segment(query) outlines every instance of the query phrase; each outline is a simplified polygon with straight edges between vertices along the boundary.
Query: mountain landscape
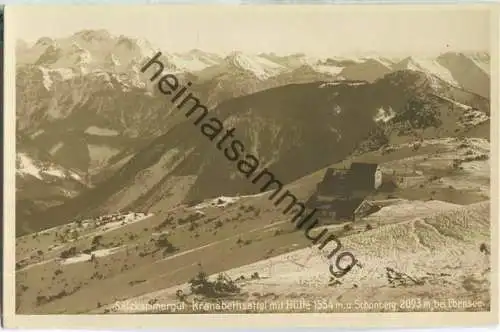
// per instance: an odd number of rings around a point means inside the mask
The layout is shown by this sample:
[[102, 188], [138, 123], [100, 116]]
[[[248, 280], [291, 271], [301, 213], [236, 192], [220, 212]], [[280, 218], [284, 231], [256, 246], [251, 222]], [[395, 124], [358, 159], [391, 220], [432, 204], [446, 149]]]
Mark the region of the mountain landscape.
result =
[[[145, 40], [111, 34], [104, 30], [84, 30], [62, 39], [43, 37], [31, 45], [19, 40], [16, 51], [16, 303], [18, 313], [116, 313], [151, 312], [147, 309], [132, 309], [132, 303], [175, 304], [163, 314], [202, 298], [214, 302], [227, 298], [242, 303], [253, 301], [285, 301], [299, 298], [313, 301], [327, 291], [345, 306], [370, 293], [369, 301], [399, 301], [410, 294], [431, 301], [433, 293], [443, 300], [451, 297], [481, 304], [466, 310], [489, 311], [490, 165], [490, 54], [449, 52], [428, 59], [409, 55], [397, 58], [380, 55], [317, 58], [300, 53], [284, 55], [272, 53], [248, 54], [238, 51], [222, 55], [195, 49], [181, 54], [160, 49]], [[382, 168], [383, 185], [368, 197], [378, 210], [355, 221], [322, 219], [322, 224], [312, 232], [325, 229], [337, 235], [358, 260], [356, 267], [343, 278], [332, 278], [324, 253], [291, 224], [291, 217], [269, 201], [270, 191], [248, 180], [185, 115], [164, 96], [150, 79], [153, 72], [140, 72], [143, 65], [160, 50], [165, 73], [175, 74], [183, 85], [192, 81], [190, 90], [226, 128], [234, 128], [234, 136], [293, 194], [303, 202], [312, 196], [329, 168], [346, 169], [353, 162], [375, 163]], [[326, 306], [319, 311], [342, 311], [346, 308]], [[416, 311], [420, 308], [399, 308], [391, 311]], [[459, 307], [447, 307], [445, 311], [461, 311]], [[356, 312], [375, 310], [359, 307]], [[281, 308], [282, 312], [300, 310]]]

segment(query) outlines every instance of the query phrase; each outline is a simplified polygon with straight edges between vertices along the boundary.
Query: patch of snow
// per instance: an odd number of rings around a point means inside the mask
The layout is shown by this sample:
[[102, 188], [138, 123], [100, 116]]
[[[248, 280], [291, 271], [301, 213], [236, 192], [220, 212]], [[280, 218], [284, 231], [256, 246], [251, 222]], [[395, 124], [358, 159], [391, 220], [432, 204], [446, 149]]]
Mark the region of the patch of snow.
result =
[[59, 169], [53, 168], [49, 168], [47, 169], [42, 171], [43, 173], [48, 175], [53, 176], [60, 178], [64, 178], [65, 176], [65, 172]]
[[53, 82], [50, 76], [50, 74], [49, 70], [41, 66], [38, 67], [42, 73], [43, 80], [42, 81], [43, 85], [47, 91], [49, 91], [53, 84]]
[[111, 129], [98, 127], [96, 126], [91, 126], [86, 129], [85, 132], [87, 134], [99, 136], [115, 136], [119, 135], [119, 132], [116, 131]]
[[64, 146], [64, 143], [63, 142], [59, 142], [53, 146], [49, 151], [50, 154], [53, 155]]
[[[421, 147], [431, 146], [436, 145], [441, 145], [448, 148], [456, 148], [457, 144], [457, 139], [452, 137], [446, 137], [442, 138], [430, 139], [426, 139], [422, 142], [421, 143]], [[412, 147], [414, 143], [412, 142], [410, 143], [404, 143], [397, 145], [400, 147]]]
[[[132, 72], [126, 73], [121, 73], [113, 75], [113, 76], [122, 86], [122, 91], [131, 91], [130, 86], [142, 89], [146, 88], [146, 83], [142, 82], [137, 68], [135, 66], [132, 68]], [[167, 73], [164, 69], [163, 74]]]
[[483, 153], [489, 153], [490, 151], [490, 143], [488, 140], [481, 138], [467, 138], [466, 141], [469, 144], [475, 149]]
[[19, 165], [17, 168], [17, 173], [23, 175], [25, 174], [33, 176], [41, 180], [42, 178], [41, 174], [41, 169], [36, 165], [35, 164], [32, 158], [31, 158], [27, 155], [23, 153], [19, 153], [18, 152], [17, 157], [19, 161]]
[[270, 193], [274, 193], [274, 190], [269, 190], [269, 191], [258, 193], [259, 194], [246, 195], [238, 196], [241, 198], [252, 198], [261, 197]]
[[323, 83], [319, 85], [319, 88], [322, 88], [330, 86], [337, 86], [341, 85], [354, 86], [360, 86], [365, 85], [368, 83], [366, 82], [362, 82], [343, 80], [338, 80], [336, 81]]
[[183, 71], [191, 72], [196, 71], [200, 71], [211, 66], [217, 63], [214, 61], [210, 61], [207, 59], [203, 59], [206, 61], [203, 61], [197, 57], [189, 54], [168, 54], [164, 56], [166, 56], [170, 63], [171, 63], [177, 68]]
[[154, 215], [151, 213], [147, 214], [141, 213], [133, 213], [133, 212], [122, 216], [124, 217], [115, 221], [105, 222], [98, 222], [97, 225], [100, 226], [96, 234], [103, 234], [126, 226], [135, 223], [137, 223]]
[[248, 55], [240, 53], [235, 53], [229, 57], [232, 64], [244, 70], [252, 72], [258, 79], [264, 80], [277, 75], [287, 69], [285, 67], [279, 64], [260, 56], [254, 55]]
[[336, 115], [340, 114], [342, 111], [341, 107], [339, 105], [335, 105], [333, 108], [333, 113]]
[[77, 263], [89, 261], [91, 259], [91, 255], [96, 255], [94, 256], [98, 258], [100, 257], [104, 257], [115, 253], [121, 250], [124, 246], [121, 246], [117, 247], [98, 250], [93, 252], [90, 254], [83, 254], [83, 253], [76, 256], [61, 260], [60, 263], [62, 265], [74, 264]]
[[464, 113], [464, 119], [461, 124], [463, 126], [475, 126], [489, 120], [490, 119], [488, 115], [476, 109], [475, 109], [469, 108], [471, 109], [467, 109]]
[[319, 88], [324, 88], [330, 86], [336, 86], [339, 84], [336, 82], [325, 82], [327, 83], [323, 83], [319, 85]]
[[402, 200], [394, 204], [388, 205], [383, 207], [378, 211], [365, 218], [366, 222], [388, 223], [392, 223], [398, 221], [410, 220], [415, 218], [419, 218], [445, 211], [458, 208], [461, 205], [459, 205], [437, 200], [427, 201], [407, 201]]
[[50, 263], [56, 260], [54, 259], [47, 259], [49, 260], [45, 260], [31, 264], [27, 265], [22, 268], [17, 270], [16, 272], [19, 272], [27, 270], [32, 268], [38, 266]]
[[46, 131], [43, 130], [39, 130], [37, 131], [30, 136], [30, 138], [32, 138], [33, 139], [42, 134]]
[[70, 177], [76, 180], [81, 182], [83, 180], [81, 176], [73, 172], [70, 172]]
[[[339, 142], [342, 138], [342, 136], [338, 129], [330, 125], [329, 127], [330, 131], [336, 135], [336, 141]], [[340, 113], [335, 113], [338, 114]]]
[[209, 207], [214, 207], [223, 208], [243, 198], [254, 198], [263, 196], [273, 191], [271, 190], [269, 191], [268, 191], [252, 195], [245, 195], [229, 197], [227, 196], [220, 196], [216, 198], [203, 202], [192, 207], [192, 209], [197, 210]]
[[390, 106], [388, 110], [386, 110], [382, 107], [380, 107], [377, 112], [377, 113], [374, 118], [374, 121], [377, 122], [382, 122], [386, 123], [392, 119], [396, 116], [396, 114], [392, 108]]
[[[18, 153], [17, 156], [18, 162], [18, 166], [16, 172], [21, 175], [30, 175], [35, 177], [43, 181], [43, 176], [51, 176], [61, 178], [66, 178], [66, 172], [63, 168], [45, 164], [38, 166], [36, 165], [34, 160], [25, 153]], [[70, 171], [69, 176], [81, 182], [81, 177], [77, 174]]]
[[223, 208], [239, 200], [241, 198], [239, 197], [234, 197], [220, 196], [207, 202], [200, 203], [193, 207], [195, 209], [202, 209], [208, 207], [216, 207]]
[[160, 237], [164, 235], [168, 235], [171, 233], [168, 230], [167, 231], [159, 232], [155, 232], [150, 235], [153, 237]]

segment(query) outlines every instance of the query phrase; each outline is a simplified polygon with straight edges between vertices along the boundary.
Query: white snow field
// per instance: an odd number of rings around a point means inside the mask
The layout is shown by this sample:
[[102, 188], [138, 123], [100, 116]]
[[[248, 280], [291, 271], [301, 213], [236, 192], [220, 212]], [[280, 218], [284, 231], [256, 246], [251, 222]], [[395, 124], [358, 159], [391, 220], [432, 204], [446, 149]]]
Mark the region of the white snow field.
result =
[[262, 57], [257, 55], [244, 54], [240, 52], [236, 52], [231, 55], [228, 58], [234, 65], [242, 69], [253, 73], [258, 79], [264, 80], [277, 75], [287, 69], [284, 66]]
[[60, 264], [64, 265], [78, 263], [82, 262], [89, 261], [93, 255], [96, 257], [104, 257], [115, 253], [125, 247], [121, 246], [117, 247], [104, 249], [93, 251], [92, 254], [80, 254], [76, 256], [61, 260]]
[[80, 176], [76, 173], [72, 171], [63, 169], [62, 167], [47, 163], [48, 162], [43, 162], [36, 161], [26, 153], [17, 153], [16, 156], [17, 167], [16, 168], [16, 174], [23, 176], [32, 176], [40, 180], [42, 180], [44, 176], [51, 176], [63, 179], [68, 176], [78, 181], [82, 180]]

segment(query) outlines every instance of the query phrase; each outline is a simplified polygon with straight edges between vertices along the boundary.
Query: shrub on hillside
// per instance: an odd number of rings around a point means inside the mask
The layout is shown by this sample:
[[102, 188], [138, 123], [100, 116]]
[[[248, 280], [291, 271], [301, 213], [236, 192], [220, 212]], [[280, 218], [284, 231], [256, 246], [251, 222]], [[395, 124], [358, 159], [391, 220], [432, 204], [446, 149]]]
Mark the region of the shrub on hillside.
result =
[[353, 226], [351, 224], [347, 224], [343, 226], [343, 230], [345, 231], [349, 231], [353, 230]]
[[102, 236], [100, 235], [96, 235], [98, 236], [95, 236], [92, 240], [91, 244], [94, 246], [94, 245], [97, 246], [101, 244]]
[[462, 162], [462, 160], [458, 159], [454, 159], [452, 164], [452, 168], [454, 169], [458, 169], [460, 166]]
[[170, 253], [174, 252], [178, 250], [168, 239], [167, 235], [166, 234], [162, 234], [156, 241], [155, 243], [156, 247], [160, 249], [164, 249], [164, 253]]
[[408, 125], [412, 128], [418, 129], [422, 129], [430, 127], [438, 128], [441, 124], [438, 107], [430, 100], [426, 99], [423, 97], [415, 97], [410, 99], [402, 110], [395, 116], [394, 121], [404, 123]]
[[239, 293], [241, 289], [236, 285], [234, 281], [224, 274], [220, 273], [217, 277], [215, 281], [210, 281], [207, 274], [203, 271], [200, 271], [196, 276], [189, 281], [190, 289], [193, 294], [202, 295], [206, 297], [215, 298], [228, 296]]
[[167, 226], [172, 224], [174, 219], [174, 217], [172, 216], [167, 216], [164, 221], [158, 225], [154, 227], [155, 230], [159, 230]]
[[196, 221], [199, 219], [203, 218], [203, 215], [198, 213], [194, 213], [189, 215], [184, 218], [179, 218], [178, 220], [178, 224], [181, 225], [192, 222]]
[[77, 247], [72, 247], [67, 250], [62, 251], [60, 255], [60, 258], [66, 259], [72, 257], [76, 256], [77, 251], [76, 248]]

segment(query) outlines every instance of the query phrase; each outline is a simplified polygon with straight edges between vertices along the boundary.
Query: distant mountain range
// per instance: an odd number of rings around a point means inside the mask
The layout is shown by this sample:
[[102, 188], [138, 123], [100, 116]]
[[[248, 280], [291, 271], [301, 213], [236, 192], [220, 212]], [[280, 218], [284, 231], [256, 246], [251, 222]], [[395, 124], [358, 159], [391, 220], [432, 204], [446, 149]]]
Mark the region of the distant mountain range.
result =
[[[228, 194], [254, 193], [258, 189], [237, 175], [234, 168], [213, 149], [185, 117], [166, 100], [148, 80], [149, 76], [140, 72], [141, 65], [158, 50], [147, 41], [121, 36], [114, 36], [103, 30], [85, 30], [63, 39], [40, 38], [33, 46], [19, 41], [17, 48], [17, 176], [23, 185], [18, 188], [18, 200], [31, 206], [20, 205], [21, 233], [51, 225], [38, 225], [33, 216], [56, 226], [78, 215], [129, 209], [155, 210], [180, 203]], [[236, 52], [223, 56], [196, 49], [182, 54], [162, 50], [166, 71], [176, 74], [184, 82], [193, 82], [191, 91], [228, 126], [236, 127], [236, 136], [285, 182], [289, 182], [343, 159], [373, 139], [373, 133], [382, 130], [390, 140], [413, 140], [415, 132], [424, 137], [445, 137], [463, 135], [487, 136], [489, 132], [490, 59], [488, 54], [445, 53], [434, 59], [413, 58], [391, 59], [377, 56], [345, 58], [335, 57], [320, 59], [301, 54], [282, 56], [271, 54], [252, 55]], [[412, 128], [412, 135], [403, 130], [409, 120], [405, 116], [405, 107], [414, 98], [433, 105], [441, 124], [438, 128]], [[46, 196], [33, 193], [43, 183], [51, 188]]]
[[[262, 81], [305, 67], [317, 72], [329, 75], [338, 79], [363, 79], [371, 82], [390, 72], [405, 69], [416, 70], [435, 75], [451, 84], [468, 89], [479, 84], [473, 92], [489, 97], [488, 83], [490, 58], [488, 53], [445, 53], [435, 58], [424, 59], [411, 57], [401, 58], [388, 58], [380, 56], [369, 56], [348, 58], [342, 57], [334, 57], [322, 59], [310, 57], [305, 54], [293, 54], [285, 56], [264, 53], [256, 55], [236, 51], [226, 56], [222, 56], [197, 49], [184, 53], [170, 53], [166, 50], [162, 50], [164, 57], [163, 61], [170, 73], [193, 73], [201, 80], [211, 79], [227, 73], [235, 73], [250, 76]], [[41, 38], [33, 45], [29, 45], [25, 42], [19, 40], [17, 48], [17, 66], [34, 65], [44, 77], [44, 86], [49, 90], [54, 80], [68, 80], [82, 74], [101, 74], [105, 72], [116, 74], [139, 87], [143, 86], [138, 71], [140, 64], [159, 49], [145, 40], [120, 36], [116, 37], [104, 30], [84, 30], [66, 38], [52, 39], [47, 37]]]

